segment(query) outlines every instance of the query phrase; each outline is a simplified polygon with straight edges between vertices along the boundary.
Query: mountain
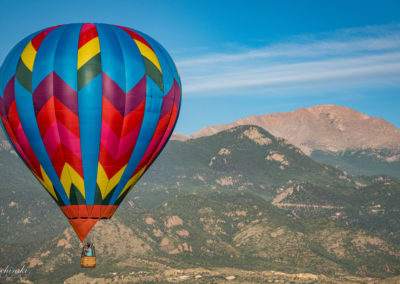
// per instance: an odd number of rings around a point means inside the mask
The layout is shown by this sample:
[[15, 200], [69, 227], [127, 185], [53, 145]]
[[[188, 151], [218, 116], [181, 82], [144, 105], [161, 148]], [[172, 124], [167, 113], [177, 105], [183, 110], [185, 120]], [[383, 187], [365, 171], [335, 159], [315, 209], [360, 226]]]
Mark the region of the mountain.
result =
[[79, 255], [80, 245], [70, 228], [39, 244], [32, 244], [35, 248], [22, 257], [21, 265], [25, 264], [31, 271], [30, 278], [36, 282], [46, 283], [56, 279], [72, 283], [88, 283], [93, 277], [99, 282], [105, 279], [116, 282], [178, 282], [184, 280], [192, 283], [200, 274], [202, 283], [223, 282], [228, 276], [234, 276], [237, 281], [262, 282], [269, 278], [293, 283], [346, 281], [352, 278], [359, 281], [396, 274], [400, 269], [399, 264], [398, 245], [363, 230], [350, 228], [337, 222], [318, 218], [308, 219], [299, 219], [292, 215], [287, 215], [268, 204], [264, 204], [253, 196], [247, 194], [239, 196], [223, 193], [207, 197], [189, 195], [172, 198], [153, 209], [142, 213], [135, 213], [127, 209], [122, 210], [110, 221], [103, 221], [91, 232], [89, 237], [96, 245], [98, 257], [97, 268], [92, 271], [86, 271], [79, 268]]
[[380, 118], [372, 117], [346, 107], [330, 105], [322, 105], [309, 108], [302, 108], [293, 112], [277, 113], [246, 117], [229, 124], [206, 127], [191, 135], [175, 134], [172, 138], [182, 141], [211, 135], [238, 125], [258, 125], [277, 137], [282, 137], [297, 147], [317, 161], [335, 166], [354, 174], [387, 174], [400, 178], [400, 130], [393, 125]]
[[[357, 224], [363, 228], [367, 228], [385, 236], [390, 232], [392, 237], [400, 240], [400, 221], [392, 220], [397, 211], [400, 200], [396, 190], [399, 185], [399, 181], [388, 176], [353, 176], [339, 169], [316, 162], [284, 139], [275, 137], [260, 127], [254, 126], [239, 126], [213, 135], [185, 141], [171, 141], [141, 185], [132, 193], [136, 205], [145, 208], [158, 204], [169, 197], [189, 193], [205, 195], [216, 192], [245, 192], [261, 198], [263, 201], [302, 217], [320, 217], [337, 219], [350, 224]], [[389, 228], [383, 229], [377, 224], [390, 222], [393, 231]], [[370, 216], [380, 221], [370, 223]], [[385, 214], [379, 214], [381, 208]], [[375, 206], [379, 206], [377, 212]]]
[[[24, 190], [24, 187], [26, 187], [27, 181], [34, 181], [33, 175], [26, 169], [24, 164], [10, 144], [2, 131], [0, 129], [0, 169], [1, 167], [0, 176], [0, 181], [7, 181], [6, 185], [3, 185], [5, 190], [0, 190], [0, 198], [17, 191]], [[36, 185], [36, 183], [33, 183], [33, 189], [39, 189], [41, 185]]]
[[[99, 266], [94, 270], [82, 270], [79, 266], [80, 244], [62, 213], [31, 176], [13, 190], [8, 190], [8, 183], [15, 178], [16, 173], [10, 172], [8, 177], [3, 176], [4, 166], [0, 170], [2, 198], [0, 202], [0, 267], [25, 265], [30, 271], [26, 279], [36, 283], [141, 282], [211, 282], [224, 283], [232, 280], [240, 282], [262, 282], [266, 280], [299, 283], [325, 282], [330, 283], [366, 282], [400, 275], [400, 213], [398, 209], [400, 202], [400, 181], [387, 176], [353, 176], [333, 167], [317, 163], [288, 141], [275, 137], [258, 126], [239, 126], [210, 136], [184, 141], [170, 141], [158, 159], [123, 202], [112, 219], [99, 222], [88, 237], [96, 243]], [[8, 162], [16, 158], [10, 151], [4, 151]], [[20, 163], [15, 170], [27, 172]]]
[[0, 151], [8, 151], [14, 153], [14, 152], [11, 145], [5, 136], [5, 135], [1, 129], [0, 132]]
[[365, 149], [369, 148], [380, 149], [389, 149], [400, 150], [400, 130], [393, 125], [380, 118], [372, 117], [346, 107], [330, 105], [321, 105], [316, 107], [304, 108], [290, 112], [269, 114], [258, 116], [251, 116], [241, 119], [229, 124], [207, 127], [189, 136], [190, 139], [208, 136], [239, 125], [256, 125], [262, 127], [276, 137], [282, 137], [301, 149], [304, 153], [309, 154], [313, 151], [317, 150], [337, 152], [352, 149]]

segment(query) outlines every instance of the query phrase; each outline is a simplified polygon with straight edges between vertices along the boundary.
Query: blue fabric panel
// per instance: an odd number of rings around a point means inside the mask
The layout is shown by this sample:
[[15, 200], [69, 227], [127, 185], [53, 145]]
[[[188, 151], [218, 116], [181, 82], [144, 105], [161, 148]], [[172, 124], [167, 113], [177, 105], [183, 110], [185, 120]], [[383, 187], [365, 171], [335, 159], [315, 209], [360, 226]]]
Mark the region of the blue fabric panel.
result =
[[102, 75], [101, 73], [78, 92], [78, 100], [79, 118], [80, 134], [82, 157], [82, 164], [83, 168], [86, 202], [87, 205], [93, 205], [94, 201], [96, 186], [99, 153], [100, 149], [101, 130], [102, 118]]
[[[4, 97], [3, 93], [5, 88], [7, 84], [10, 80], [15, 74], [18, 62], [21, 54], [24, 49], [31, 39], [39, 33], [39, 31], [25, 38], [18, 43], [10, 52], [7, 56], [2, 65], [0, 69], [0, 97]], [[23, 160], [15, 148], [10, 139], [4, 128], [4, 127], [2, 122], [0, 118], [0, 124], [3, 131], [9, 142], [12, 146], [15, 152]]]
[[149, 43], [156, 55], [159, 61], [161, 67], [163, 78], [165, 96], [171, 88], [173, 84], [174, 77], [180, 85], [179, 78], [175, 65], [166, 50], [155, 40], [149, 36], [145, 34], [135, 30], [133, 30], [145, 39]]
[[[49, 74], [53, 72], [54, 66], [54, 62], [56, 54], [58, 43], [63, 33], [67, 26], [61, 26], [48, 34], [42, 42], [37, 52], [33, 68], [32, 77], [32, 92], [33, 94], [37, 87]], [[60, 182], [58, 175], [52, 176], [54, 177], [49, 177], [52, 183]], [[38, 126], [35, 116], [35, 120], [30, 123], [30, 125], [26, 125], [26, 127], [30, 127], [33, 123], [37, 128]], [[47, 159], [51, 160], [46, 150]], [[22, 124], [23, 128], [25, 132], [27, 131], [24, 126], [24, 124]], [[32, 94], [29, 100], [32, 101]], [[18, 114], [22, 111], [18, 109]], [[22, 117], [20, 122], [22, 123]], [[42, 142], [43, 146], [44, 146], [43, 140]], [[54, 165], [52, 165], [52, 166], [54, 170]], [[29, 142], [31, 140], [28, 138]], [[36, 151], [34, 150], [34, 151], [36, 155]], [[65, 189], [62, 190], [65, 192]]]
[[124, 173], [121, 178], [120, 182], [114, 192], [109, 204], [114, 204], [118, 197], [121, 192], [131, 177], [140, 162], [146, 151], [154, 134], [155, 130], [157, 126], [161, 110], [163, 99], [163, 94], [157, 85], [147, 76], [147, 85], [146, 98], [145, 111], [141, 128], [140, 133], [133, 152]]
[[119, 42], [120, 48], [121, 48], [125, 65], [126, 88], [125, 88], [127, 92], [131, 90], [145, 75], [145, 70], [143, 62], [142, 56], [137, 46], [131, 37], [123, 30], [118, 27], [113, 27], [114, 32]]
[[[163, 72], [164, 88], [164, 95], [166, 95], [172, 87], [173, 81], [175, 79], [181, 89], [181, 84], [179, 75], [175, 65], [172, 59], [166, 50], [155, 40], [151, 37], [143, 33], [136, 31], [139, 34], [149, 43], [155, 52], [160, 62], [161, 67]], [[176, 122], [166, 142], [163, 146], [159, 154], [161, 153], [167, 144], [169, 139], [171, 136], [176, 125]], [[182, 96], [181, 98], [176, 121], [178, 121], [179, 116], [180, 112], [180, 107], [182, 100]], [[167, 87], [166, 82], [169, 82]]]
[[99, 36], [99, 40], [101, 49], [101, 57], [102, 71], [110, 77], [113, 81], [117, 83], [120, 88], [125, 92], [126, 84], [125, 76], [126, 74], [124, 66], [124, 59], [122, 53], [121, 48], [119, 44], [118, 39], [114, 33], [112, 26], [103, 24], [96, 24], [97, 31]]
[[79, 37], [82, 24], [70, 24], [72, 25], [67, 25], [61, 37], [58, 42], [57, 49], [55, 57], [54, 66], [54, 71], [72, 88], [77, 92], [77, 69], [78, 49]]
[[32, 76], [32, 88], [33, 92], [44, 78], [48, 76], [53, 71], [54, 67], [54, 60], [58, 42], [60, 38], [65, 30], [67, 26], [61, 26], [49, 33], [42, 42], [37, 52], [34, 65]]
[[3, 63], [3, 64], [0, 70], [0, 96], [3, 97], [3, 93], [6, 86], [9, 81], [15, 74], [16, 70], [21, 54], [31, 39], [39, 33], [40, 32], [37, 32], [27, 37], [18, 43], [10, 52], [7, 56]]
[[158, 42], [153, 40], [154, 41], [154, 45], [158, 47], [158, 51], [163, 54], [164, 58], [167, 60], [172, 71], [172, 75], [180, 87], [181, 87], [181, 83], [179, 74], [175, 64], [169, 54]]
[[53, 184], [55, 189], [62, 199], [65, 205], [71, 205], [61, 183], [54, 168], [43, 143], [36, 120], [33, 104], [32, 95], [26, 89], [21, 86], [17, 80], [15, 82], [15, 96], [18, 113], [20, 117], [21, 124], [28, 140], [37, 158]]

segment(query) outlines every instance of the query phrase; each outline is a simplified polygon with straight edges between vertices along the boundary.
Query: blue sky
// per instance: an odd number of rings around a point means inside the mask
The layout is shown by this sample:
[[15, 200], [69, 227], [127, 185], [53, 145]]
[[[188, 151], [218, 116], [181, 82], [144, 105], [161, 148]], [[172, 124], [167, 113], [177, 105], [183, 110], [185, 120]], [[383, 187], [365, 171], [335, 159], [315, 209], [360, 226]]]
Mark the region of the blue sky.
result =
[[170, 52], [180, 72], [183, 86], [182, 108], [176, 131], [190, 134], [208, 125], [223, 124], [248, 115], [287, 111], [322, 104], [331, 104], [347, 106], [372, 116], [380, 116], [400, 128], [400, 1], [149, 1], [109, 1], [53, 1], [22, 1], [0, 0], [2, 15], [0, 19], [0, 61], [2, 62], [9, 50], [23, 37], [42, 28], [58, 24], [76, 22], [101, 22], [128, 26], [144, 32], [155, 38]]

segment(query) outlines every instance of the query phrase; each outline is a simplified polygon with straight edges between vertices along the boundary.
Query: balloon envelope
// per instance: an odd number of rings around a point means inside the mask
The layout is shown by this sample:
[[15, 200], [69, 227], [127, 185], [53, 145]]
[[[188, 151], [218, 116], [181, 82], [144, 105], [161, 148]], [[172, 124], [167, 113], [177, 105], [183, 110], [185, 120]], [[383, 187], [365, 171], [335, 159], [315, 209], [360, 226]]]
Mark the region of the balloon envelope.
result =
[[125, 27], [103, 24], [84, 23], [55, 26], [33, 34], [19, 42], [9, 53], [0, 70], [0, 113], [2, 126], [16, 151], [35, 176], [61, 208], [82, 242], [90, 230], [99, 219], [110, 218], [126, 195], [153, 162], [168, 141], [178, 117], [181, 97], [181, 84], [177, 70], [171, 58], [163, 47], [152, 38], [140, 32]]

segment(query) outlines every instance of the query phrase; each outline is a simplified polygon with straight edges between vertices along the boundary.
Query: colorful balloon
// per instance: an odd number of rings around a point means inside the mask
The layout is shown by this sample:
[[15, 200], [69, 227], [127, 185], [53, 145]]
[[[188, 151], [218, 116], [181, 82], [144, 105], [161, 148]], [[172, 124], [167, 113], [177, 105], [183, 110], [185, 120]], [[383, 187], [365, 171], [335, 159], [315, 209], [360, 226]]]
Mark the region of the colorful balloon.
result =
[[181, 85], [178, 72], [170, 56], [162, 46], [149, 36], [129, 28], [114, 25], [85, 23], [55, 26], [33, 34], [19, 42], [9, 53], [0, 70], [0, 108], [1, 124], [17, 153], [59, 206], [82, 241], [99, 219], [110, 219], [120, 203], [160, 153], [171, 135], [179, 113], [181, 97]]

